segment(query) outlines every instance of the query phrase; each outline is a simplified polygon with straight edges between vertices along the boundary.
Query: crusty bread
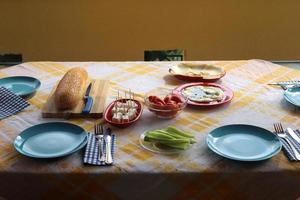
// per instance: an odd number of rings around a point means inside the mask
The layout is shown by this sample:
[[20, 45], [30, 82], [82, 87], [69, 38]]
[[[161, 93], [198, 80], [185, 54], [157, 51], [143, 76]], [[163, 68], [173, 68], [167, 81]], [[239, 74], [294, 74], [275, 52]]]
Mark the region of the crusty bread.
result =
[[85, 69], [77, 67], [68, 71], [63, 77], [60, 81], [55, 91], [54, 97], [56, 108], [60, 110], [73, 109], [83, 97], [86, 84], [88, 78], [88, 74]]

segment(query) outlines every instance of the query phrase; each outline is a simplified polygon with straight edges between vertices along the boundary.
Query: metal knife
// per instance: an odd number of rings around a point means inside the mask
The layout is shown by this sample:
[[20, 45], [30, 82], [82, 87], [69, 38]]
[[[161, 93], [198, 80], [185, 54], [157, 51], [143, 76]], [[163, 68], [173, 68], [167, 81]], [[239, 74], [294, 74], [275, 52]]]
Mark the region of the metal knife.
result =
[[113, 163], [112, 155], [111, 150], [112, 140], [111, 133], [111, 129], [109, 128], [107, 128], [105, 137], [106, 151], [106, 158], [105, 163], [110, 165], [111, 164]]
[[82, 114], [88, 114], [91, 110], [93, 103], [93, 98], [89, 95], [91, 90], [92, 84], [93, 83], [90, 83], [86, 90], [86, 92], [84, 96], [85, 104], [85, 105], [82, 111]]
[[300, 139], [296, 133], [290, 128], [287, 128], [287, 131], [292, 138], [295, 139], [300, 145]]
[[285, 85], [300, 85], [300, 80], [296, 80], [292, 81], [282, 81], [274, 83], [268, 83], [268, 85], [280, 85], [278, 86]]

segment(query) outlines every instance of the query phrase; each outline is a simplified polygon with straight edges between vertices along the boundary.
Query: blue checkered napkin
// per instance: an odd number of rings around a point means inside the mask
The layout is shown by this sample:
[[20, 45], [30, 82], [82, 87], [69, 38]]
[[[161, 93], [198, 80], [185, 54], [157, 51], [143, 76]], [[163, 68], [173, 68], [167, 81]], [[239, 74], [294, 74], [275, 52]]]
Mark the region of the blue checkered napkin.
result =
[[[88, 133], [88, 140], [84, 156], [84, 162], [85, 164], [98, 165], [108, 165], [104, 162], [100, 162], [98, 158], [99, 158], [99, 144], [98, 140], [93, 133]], [[116, 136], [113, 134], [111, 135], [112, 139], [112, 144], [111, 149], [113, 161], [114, 161], [114, 155], [116, 143]], [[103, 143], [104, 154], [106, 155], [105, 148], [105, 139]]]
[[24, 99], [5, 88], [4, 87], [0, 87], [0, 119], [2, 119], [10, 116], [15, 114], [20, 111], [29, 106], [30, 104], [24, 100]]
[[[292, 150], [289, 146], [288, 144], [284, 139], [280, 138], [281, 141], [283, 146], [283, 150], [285, 154], [291, 162], [292, 161], [297, 161], [297, 160], [294, 155]], [[300, 154], [300, 144], [295, 140], [287, 133], [288, 138], [289, 140], [297, 150]], [[295, 130], [295, 132], [300, 138], [300, 132], [299, 130]]]

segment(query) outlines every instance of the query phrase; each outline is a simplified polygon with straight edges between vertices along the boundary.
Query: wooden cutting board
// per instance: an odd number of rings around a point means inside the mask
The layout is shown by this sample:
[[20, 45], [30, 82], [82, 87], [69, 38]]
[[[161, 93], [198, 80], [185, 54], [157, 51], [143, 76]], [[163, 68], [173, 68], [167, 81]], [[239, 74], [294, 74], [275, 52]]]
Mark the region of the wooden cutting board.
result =
[[73, 110], [67, 110], [63, 111], [56, 109], [56, 107], [54, 101], [54, 93], [57, 86], [57, 85], [53, 88], [42, 110], [42, 117], [47, 118], [90, 118], [88, 117], [95, 118], [101, 118], [103, 114], [105, 105], [106, 98], [110, 87], [109, 80], [102, 80], [96, 79], [88, 82], [85, 87], [87, 88], [90, 82], [92, 82], [92, 87], [90, 93], [90, 95], [93, 99], [93, 105], [91, 110], [89, 114], [82, 114], [82, 109], [84, 108], [85, 104], [84, 99], [81, 100]]

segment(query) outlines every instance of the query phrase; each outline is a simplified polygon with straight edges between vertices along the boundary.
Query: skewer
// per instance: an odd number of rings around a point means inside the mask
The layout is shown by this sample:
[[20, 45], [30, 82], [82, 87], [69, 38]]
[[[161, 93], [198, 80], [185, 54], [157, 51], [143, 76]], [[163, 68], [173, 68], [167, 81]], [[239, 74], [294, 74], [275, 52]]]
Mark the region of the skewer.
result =
[[118, 107], [115, 109], [119, 110], [117, 108], [118, 108], [119, 96], [119, 89], [118, 91], [118, 95], [116, 100], [117, 106]]
[[132, 102], [132, 97], [131, 99], [132, 95], [131, 89], [129, 89], [130, 98], [129, 96], [130, 100], [130, 109], [133, 107]]

